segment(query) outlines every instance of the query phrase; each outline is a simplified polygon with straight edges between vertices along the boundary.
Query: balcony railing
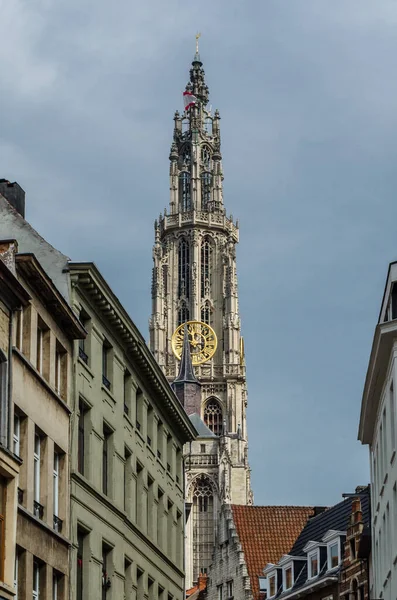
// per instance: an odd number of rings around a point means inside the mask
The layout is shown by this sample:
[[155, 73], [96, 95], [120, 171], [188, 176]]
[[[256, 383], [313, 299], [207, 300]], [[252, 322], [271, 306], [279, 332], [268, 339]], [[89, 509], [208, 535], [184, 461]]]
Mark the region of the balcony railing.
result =
[[43, 519], [44, 513], [44, 506], [39, 503], [40, 502], [34, 501], [33, 510], [33, 514], [40, 519]]
[[191, 454], [186, 456], [185, 461], [186, 466], [216, 466], [218, 463], [218, 459], [217, 455], [211, 455]]
[[88, 356], [80, 346], [79, 349], [79, 356], [82, 361], [86, 364], [88, 364]]
[[55, 532], [61, 533], [62, 531], [63, 524], [63, 520], [58, 517], [57, 515], [53, 515], [53, 527]]
[[105, 375], [102, 375], [102, 382], [105, 387], [109, 390], [110, 390], [111, 386], [111, 384], [109, 380], [107, 379]]

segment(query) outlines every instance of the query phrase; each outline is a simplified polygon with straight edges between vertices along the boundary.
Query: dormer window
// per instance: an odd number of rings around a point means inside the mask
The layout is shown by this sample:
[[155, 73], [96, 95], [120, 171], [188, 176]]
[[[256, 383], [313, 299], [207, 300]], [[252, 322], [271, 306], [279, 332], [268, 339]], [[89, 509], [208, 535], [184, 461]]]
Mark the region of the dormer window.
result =
[[293, 582], [293, 574], [292, 565], [289, 566], [283, 569], [283, 590], [286, 591], [292, 588]]
[[308, 579], [312, 578], [317, 577], [317, 576], [319, 572], [319, 551], [317, 550], [308, 555]]
[[335, 541], [337, 542], [334, 542], [328, 546], [328, 570], [330, 570], [336, 568], [339, 564], [340, 560], [339, 555], [339, 541]]
[[271, 598], [275, 596], [276, 594], [276, 576], [274, 575], [268, 577], [268, 588], [269, 598]]

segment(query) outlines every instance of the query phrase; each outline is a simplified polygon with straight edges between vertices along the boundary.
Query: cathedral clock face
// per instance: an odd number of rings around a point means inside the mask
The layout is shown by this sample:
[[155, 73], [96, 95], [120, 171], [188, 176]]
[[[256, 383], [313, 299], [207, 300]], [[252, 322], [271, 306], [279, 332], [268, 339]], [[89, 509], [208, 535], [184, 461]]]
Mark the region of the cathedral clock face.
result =
[[214, 330], [207, 324], [197, 321], [188, 321], [179, 326], [175, 331], [172, 337], [172, 350], [177, 359], [180, 361], [183, 347], [185, 325], [186, 325], [189, 342], [192, 361], [193, 365], [201, 364], [211, 359], [215, 353], [217, 346], [217, 338]]

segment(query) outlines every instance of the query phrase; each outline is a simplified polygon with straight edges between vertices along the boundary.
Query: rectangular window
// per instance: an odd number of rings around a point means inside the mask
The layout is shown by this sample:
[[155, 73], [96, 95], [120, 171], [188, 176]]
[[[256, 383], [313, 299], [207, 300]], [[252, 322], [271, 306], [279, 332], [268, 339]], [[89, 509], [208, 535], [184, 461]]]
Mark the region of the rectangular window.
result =
[[131, 597], [130, 592], [132, 589], [132, 562], [126, 556], [124, 559], [124, 598], [127, 600]]
[[157, 424], [157, 457], [161, 462], [162, 458], [163, 450], [164, 435], [163, 424], [161, 420], [159, 420]]
[[293, 579], [292, 578], [292, 567], [289, 567], [284, 570], [284, 582], [285, 588], [283, 589], [287, 590], [291, 588], [292, 586]]
[[36, 367], [39, 372], [42, 373], [43, 369], [43, 349], [44, 331], [41, 327], [37, 327], [37, 339], [36, 360]]
[[386, 416], [386, 408], [384, 408], [382, 416], [383, 434], [383, 446], [382, 444], [383, 459], [384, 469], [382, 475], [384, 479], [386, 475], [388, 470], [387, 459], [387, 437]]
[[234, 593], [233, 590], [233, 581], [231, 580], [226, 583], [226, 588], [227, 598], [230, 599], [232, 598]]
[[41, 491], [40, 487], [41, 481], [41, 467], [40, 463], [41, 455], [41, 439], [38, 433], [36, 432], [34, 442], [34, 512], [35, 516], [42, 518], [42, 507], [40, 503], [41, 495]]
[[269, 577], [269, 596], [271, 597], [275, 596], [276, 592], [276, 578], [273, 574], [273, 576]]
[[33, 568], [33, 600], [39, 600], [40, 596], [40, 567], [39, 563], [35, 560], [34, 559]]
[[16, 331], [15, 345], [22, 353], [23, 337], [23, 312], [22, 310], [18, 310], [16, 316]]
[[111, 347], [109, 343], [105, 340], [102, 347], [102, 382], [105, 387], [110, 390], [111, 386], [110, 377], [110, 353]]
[[15, 595], [14, 600], [18, 600], [18, 580], [19, 562], [19, 558], [18, 549], [16, 548], [15, 560], [14, 567], [14, 585]]
[[4, 572], [5, 550], [5, 525], [6, 513], [5, 515], [6, 507], [7, 481], [5, 478], [0, 476], [0, 580], [4, 581]]
[[[131, 453], [129, 449], [125, 445], [124, 454], [125, 461], [124, 464], [124, 509], [126, 512], [129, 507], [129, 503], [131, 502], [130, 486], [131, 478]], [[128, 509], [128, 514], [130, 511]]]
[[[79, 358], [86, 364], [88, 364], [88, 346], [87, 339], [79, 339]], [[84, 328], [88, 331], [88, 325], [90, 318], [86, 312], [83, 309], [80, 313], [79, 319]]]
[[206, 445], [204, 444], [200, 444], [200, 451], [201, 453], [205, 453], [206, 451]]
[[109, 491], [109, 449], [110, 437], [112, 433], [110, 429], [105, 425], [103, 427], [103, 439], [102, 462], [102, 489], [103, 493], [107, 495]]
[[77, 553], [76, 586], [76, 600], [83, 600], [83, 595], [84, 587], [83, 583], [84, 579], [83, 577], [84, 573], [84, 548], [85, 532], [79, 529], [78, 528], [77, 535]]
[[54, 527], [55, 531], [61, 532], [62, 528], [62, 522], [59, 516], [59, 492], [60, 470], [60, 457], [59, 453], [55, 452], [54, 453], [53, 478], [53, 505]]
[[66, 397], [66, 389], [67, 381], [66, 383], [67, 361], [67, 355], [66, 351], [57, 340], [55, 358], [55, 390], [58, 395], [62, 397]]
[[223, 586], [222, 584], [218, 586], [217, 587], [217, 596], [218, 600], [223, 600]]
[[56, 574], [54, 572], [53, 577], [53, 587], [52, 600], [59, 600], [58, 593], [58, 578]]
[[20, 454], [20, 418], [18, 414], [14, 413], [14, 423], [13, 444], [13, 451], [15, 455], [19, 456]]
[[107, 592], [110, 587], [109, 566], [109, 556], [112, 548], [105, 543], [102, 543], [102, 600], [106, 600]]
[[317, 577], [318, 573], [318, 555], [317, 550], [316, 552], [309, 555], [309, 578]]
[[332, 569], [338, 566], [339, 564], [339, 546], [338, 542], [336, 542], [329, 546], [328, 551], [328, 569]]
[[143, 395], [142, 390], [138, 387], [136, 391], [136, 428], [139, 432], [143, 433], [142, 431], [143, 409]]
[[86, 417], [87, 409], [82, 400], [80, 398], [79, 405], [78, 430], [78, 463], [77, 467], [79, 472], [84, 476], [85, 456], [85, 421]]
[[136, 571], [137, 587], [137, 598], [143, 598], [144, 596], [144, 576], [143, 578], [144, 573], [143, 570], [138, 567], [137, 567]]
[[128, 370], [125, 370], [124, 375], [124, 414], [131, 417], [132, 388], [131, 379], [131, 375]]
[[395, 411], [394, 394], [394, 390], [393, 381], [390, 388], [390, 415], [391, 439], [391, 452], [395, 451], [396, 447], [396, 437], [395, 424], [396, 416]]

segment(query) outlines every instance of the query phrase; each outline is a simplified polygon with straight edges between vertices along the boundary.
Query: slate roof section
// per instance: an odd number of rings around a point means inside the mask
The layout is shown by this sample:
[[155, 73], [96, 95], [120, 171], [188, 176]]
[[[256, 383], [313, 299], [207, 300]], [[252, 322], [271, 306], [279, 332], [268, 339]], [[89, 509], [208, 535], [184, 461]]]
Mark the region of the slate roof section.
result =
[[210, 430], [197, 413], [194, 413], [188, 416], [191, 422], [194, 426], [198, 434], [198, 437], [203, 438], [216, 438], [217, 436]]
[[263, 576], [263, 569], [269, 563], [277, 563], [283, 555], [287, 553], [309, 519], [314, 513], [313, 507], [297, 506], [244, 506], [232, 505], [233, 518], [236, 529], [244, 554], [254, 600], [257, 600], [260, 596], [258, 576]]
[[[297, 538], [295, 542], [288, 553], [293, 556], [305, 556], [303, 549], [307, 542], [312, 541], [320, 541], [325, 534], [330, 530], [342, 531], [346, 531], [349, 525], [349, 520], [352, 508], [352, 498], [349, 497], [310, 520]], [[370, 517], [369, 494], [366, 493], [360, 496], [362, 512], [363, 512], [363, 525], [370, 524]]]
[[[302, 550], [309, 541], [321, 541], [325, 534], [330, 530], [346, 532], [349, 526], [349, 522], [352, 512], [352, 498], [348, 497], [341, 502], [309, 520], [286, 555], [306, 558], [306, 553]], [[300, 589], [307, 585], [307, 562], [305, 562], [291, 590], [284, 592], [280, 591], [276, 597], [281, 599], [284, 596], [290, 596], [296, 593], [304, 594], [303, 590], [299, 592]], [[362, 519], [364, 526], [370, 525], [370, 506], [369, 487], [367, 492], [360, 494], [361, 507], [362, 513]], [[325, 563], [322, 568], [319, 574], [313, 583], [321, 582], [322, 579], [330, 575], [327, 571], [327, 563]], [[337, 577], [340, 568], [333, 572], [333, 576]]]

